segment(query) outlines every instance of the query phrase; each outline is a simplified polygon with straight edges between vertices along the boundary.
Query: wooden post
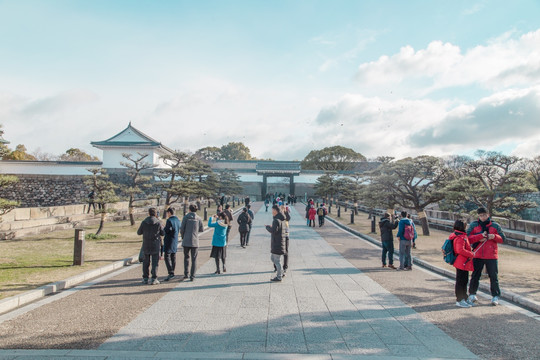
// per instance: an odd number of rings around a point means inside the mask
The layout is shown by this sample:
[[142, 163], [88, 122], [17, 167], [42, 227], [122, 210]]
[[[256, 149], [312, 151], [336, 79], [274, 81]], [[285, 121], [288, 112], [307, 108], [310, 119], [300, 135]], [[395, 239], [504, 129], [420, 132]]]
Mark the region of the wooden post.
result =
[[208, 219], [208, 214], [207, 209], [208, 208], [204, 207], [204, 221], [207, 221]]
[[85, 237], [85, 233], [84, 229], [75, 229], [74, 246], [73, 266], [74, 265], [83, 265], [84, 263], [84, 259]]
[[351, 211], [351, 222], [349, 223], [354, 224], [354, 211]]

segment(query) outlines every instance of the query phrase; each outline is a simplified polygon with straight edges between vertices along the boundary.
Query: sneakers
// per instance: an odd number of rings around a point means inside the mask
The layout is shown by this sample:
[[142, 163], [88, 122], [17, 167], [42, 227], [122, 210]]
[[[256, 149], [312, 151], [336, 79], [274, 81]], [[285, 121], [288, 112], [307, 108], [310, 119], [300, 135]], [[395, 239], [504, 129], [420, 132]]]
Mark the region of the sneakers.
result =
[[280, 282], [283, 280], [277, 277], [273, 277], [275, 278], [270, 279], [270, 281], [275, 282]]
[[412, 271], [412, 267], [410, 265], [409, 267], [405, 267], [404, 270], [407, 271]]
[[160, 284], [159, 280], [157, 278], [153, 278], [150, 283], [150, 285], [156, 285]]
[[472, 306], [464, 299], [458, 302], [456, 302], [456, 306], [462, 308], [469, 308]]
[[143, 278], [142, 283], [143, 284], [148, 284], [148, 278]]
[[499, 298], [498, 296], [494, 296], [491, 301], [491, 303], [494, 307], [495, 306], [499, 305]]
[[171, 274], [170, 274], [164, 279], [162, 280], [164, 281], [168, 281], [174, 278], [176, 276]]
[[470, 294], [467, 300], [470, 303], [477, 303], [478, 301], [478, 300], [475, 294], [471, 294], [471, 296]]

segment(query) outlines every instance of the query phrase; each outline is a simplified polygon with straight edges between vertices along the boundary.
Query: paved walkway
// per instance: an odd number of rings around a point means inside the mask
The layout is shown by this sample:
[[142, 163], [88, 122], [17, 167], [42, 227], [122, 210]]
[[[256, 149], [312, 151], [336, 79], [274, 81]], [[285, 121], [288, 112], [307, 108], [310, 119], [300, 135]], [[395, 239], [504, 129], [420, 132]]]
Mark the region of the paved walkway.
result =
[[294, 210], [291, 223], [290, 268], [282, 283], [272, 283], [268, 280], [273, 275], [269, 251], [270, 239], [263, 225], [271, 223], [271, 212], [258, 211], [248, 248], [242, 249], [236, 236], [228, 248], [227, 274], [213, 275], [215, 265], [212, 259], [200, 267], [197, 281], [180, 283], [103, 344], [96, 350], [0, 350], [0, 359], [57, 357], [62, 358], [162, 358], [197, 359], [213, 358], [252, 359], [357, 359], [452, 358], [475, 358], [474, 354], [433, 325], [346, 260], [314, 230], [305, 226], [303, 217]]

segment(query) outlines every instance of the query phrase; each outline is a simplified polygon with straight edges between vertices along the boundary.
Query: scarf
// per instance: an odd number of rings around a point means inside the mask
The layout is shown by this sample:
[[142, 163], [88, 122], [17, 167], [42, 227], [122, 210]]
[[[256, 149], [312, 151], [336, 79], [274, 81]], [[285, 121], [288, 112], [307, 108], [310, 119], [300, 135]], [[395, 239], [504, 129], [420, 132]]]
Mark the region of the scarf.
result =
[[491, 221], [489, 217], [485, 222], [478, 220], [479, 225], [482, 227], [482, 233], [488, 232], [489, 234], [489, 226], [491, 223]]

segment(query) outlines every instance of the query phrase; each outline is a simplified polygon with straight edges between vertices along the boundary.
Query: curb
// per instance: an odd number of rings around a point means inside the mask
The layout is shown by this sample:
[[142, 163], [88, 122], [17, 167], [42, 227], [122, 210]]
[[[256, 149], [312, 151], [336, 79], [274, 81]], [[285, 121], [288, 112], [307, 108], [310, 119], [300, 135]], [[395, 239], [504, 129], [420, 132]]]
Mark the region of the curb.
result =
[[[540, 302], [535, 301], [513, 292], [501, 289], [501, 299], [502, 299], [522, 307], [537, 314], [540, 314]], [[451, 279], [455, 279], [455, 274], [451, 271], [436, 266], [416, 257], [412, 257], [413, 263], [433, 272]], [[381, 248], [382, 248], [381, 242], [369, 236], [361, 233], [342, 224], [336, 220], [330, 217], [325, 218], [340, 228], [361, 238]], [[487, 284], [480, 283], [479, 289], [488, 294], [490, 293], [490, 286]]]
[[75, 275], [66, 279], [42, 286], [36, 289], [32, 290], [1, 300], [0, 301], [0, 314], [5, 313], [21, 306], [37, 300], [51, 294], [74, 287], [89, 280], [121, 268], [138, 262], [138, 254], [104, 266], [100, 268], [90, 270], [81, 274]]

